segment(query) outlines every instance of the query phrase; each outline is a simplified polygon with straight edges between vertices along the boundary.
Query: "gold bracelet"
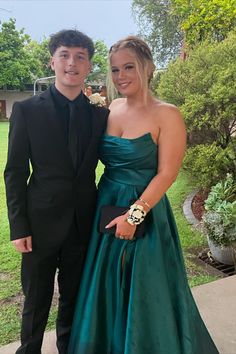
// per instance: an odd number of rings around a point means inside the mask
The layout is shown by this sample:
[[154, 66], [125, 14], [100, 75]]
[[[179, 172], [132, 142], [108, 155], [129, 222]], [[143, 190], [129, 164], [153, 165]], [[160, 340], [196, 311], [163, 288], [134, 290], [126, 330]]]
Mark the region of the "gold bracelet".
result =
[[140, 200], [144, 205], [148, 207], [149, 211], [151, 209], [150, 205], [144, 200], [142, 198], [138, 198], [138, 200]]

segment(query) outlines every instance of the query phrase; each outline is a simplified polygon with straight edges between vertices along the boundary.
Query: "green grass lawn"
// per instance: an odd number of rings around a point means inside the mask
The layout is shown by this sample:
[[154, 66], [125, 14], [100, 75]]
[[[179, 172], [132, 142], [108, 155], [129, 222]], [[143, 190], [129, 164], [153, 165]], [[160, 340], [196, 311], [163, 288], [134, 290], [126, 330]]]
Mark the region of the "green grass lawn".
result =
[[203, 284], [217, 279], [217, 277], [213, 276], [208, 273], [207, 269], [197, 265], [194, 260], [198, 254], [198, 250], [206, 248], [207, 244], [206, 237], [189, 225], [183, 213], [182, 206], [187, 196], [194, 188], [185, 174], [182, 171], [175, 182], [171, 187], [167, 193], [171, 203], [172, 209], [174, 213], [177, 225], [181, 243], [185, 261], [189, 283], [190, 287]]
[[[9, 230], [7, 218], [7, 214], [3, 176], [7, 153], [8, 122], [0, 122], [0, 172], [1, 176], [0, 181], [0, 257], [0, 324], [0, 346], [19, 339], [20, 325], [21, 302], [22, 298], [20, 283], [20, 255], [14, 249], [9, 241]], [[202, 284], [216, 279], [216, 277], [210, 276], [204, 268], [194, 265], [192, 251], [200, 247], [204, 248], [206, 244], [205, 238], [199, 233], [191, 228], [182, 213], [182, 204], [186, 197], [193, 187], [189, 182], [185, 175], [181, 173], [169, 191], [168, 194], [175, 216], [183, 249], [188, 275], [190, 286]], [[56, 314], [55, 305], [52, 309], [48, 323], [48, 329], [54, 327]], [[97, 178], [99, 178], [104, 168], [100, 163], [97, 169]]]

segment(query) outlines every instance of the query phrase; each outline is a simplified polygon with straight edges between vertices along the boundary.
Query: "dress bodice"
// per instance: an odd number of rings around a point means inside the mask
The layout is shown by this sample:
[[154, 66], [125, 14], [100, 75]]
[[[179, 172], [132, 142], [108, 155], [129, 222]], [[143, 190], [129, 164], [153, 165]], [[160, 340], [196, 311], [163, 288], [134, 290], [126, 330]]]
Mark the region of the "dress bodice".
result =
[[105, 166], [104, 176], [121, 183], [140, 185], [146, 185], [157, 172], [157, 146], [154, 142], [150, 133], [147, 133], [137, 138], [131, 139], [108, 135], [107, 134], [103, 136], [100, 146], [99, 156], [102, 162]]

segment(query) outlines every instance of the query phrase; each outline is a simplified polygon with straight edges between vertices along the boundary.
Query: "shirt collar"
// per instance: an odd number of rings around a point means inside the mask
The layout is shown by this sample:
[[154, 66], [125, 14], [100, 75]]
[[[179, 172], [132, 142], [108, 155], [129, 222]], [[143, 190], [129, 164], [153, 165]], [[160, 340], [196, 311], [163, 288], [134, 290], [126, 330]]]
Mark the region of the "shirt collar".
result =
[[55, 84], [54, 84], [52, 85], [51, 86], [51, 90], [52, 94], [55, 99], [56, 102], [59, 106], [64, 107], [70, 102], [76, 103], [76, 105], [80, 105], [84, 103], [85, 102], [84, 97], [84, 93], [83, 95], [82, 89], [79, 95], [73, 100], [72, 101], [70, 100], [61, 93], [55, 86]]

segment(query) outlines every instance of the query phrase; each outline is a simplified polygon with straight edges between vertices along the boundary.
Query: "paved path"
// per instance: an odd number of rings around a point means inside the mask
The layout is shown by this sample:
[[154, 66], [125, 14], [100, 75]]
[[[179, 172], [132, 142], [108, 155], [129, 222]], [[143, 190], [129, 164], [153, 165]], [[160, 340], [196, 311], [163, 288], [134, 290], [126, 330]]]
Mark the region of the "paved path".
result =
[[220, 354], [236, 354], [236, 275], [228, 277], [210, 283], [196, 287], [192, 289], [193, 293], [195, 299], [203, 319], [216, 344]]
[[[193, 288], [192, 291], [203, 319], [213, 339], [219, 350], [220, 354], [236, 354], [236, 276], [231, 276], [210, 283]], [[45, 333], [45, 335], [42, 354], [58, 354], [55, 344], [55, 332], [53, 331]], [[14, 354], [16, 349], [19, 345], [19, 342], [15, 342], [0, 348], [0, 354]]]

